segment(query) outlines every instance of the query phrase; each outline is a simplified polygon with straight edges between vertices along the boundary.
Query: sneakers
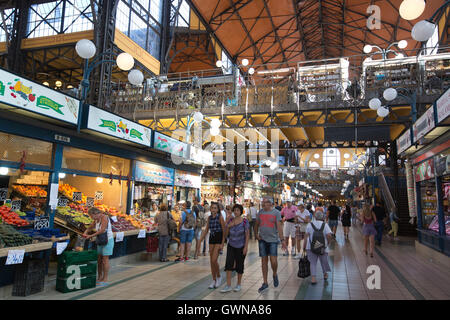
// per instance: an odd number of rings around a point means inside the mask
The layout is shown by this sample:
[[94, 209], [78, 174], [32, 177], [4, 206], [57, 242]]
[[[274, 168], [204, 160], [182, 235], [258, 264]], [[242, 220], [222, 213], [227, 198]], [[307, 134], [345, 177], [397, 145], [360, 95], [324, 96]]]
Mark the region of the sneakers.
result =
[[302, 256], [302, 254], [301, 253], [297, 254], [294, 258], [295, 259], [300, 259]]
[[222, 290], [219, 291], [222, 293], [226, 293], [232, 291], [232, 290], [231, 286], [226, 285]]
[[274, 287], [278, 287], [279, 283], [279, 280], [277, 275], [273, 277], [273, 281]]
[[220, 277], [219, 276], [216, 280], [215, 285], [216, 288], [220, 287], [220, 286], [222, 282], [222, 278]]
[[268, 284], [264, 283], [258, 290], [259, 293], [263, 292], [265, 290], [269, 287]]
[[183, 262], [184, 260], [184, 258], [178, 258], [174, 261], [177, 262]]
[[189, 259], [189, 257], [185, 257], [185, 261], [188, 261]]
[[215, 286], [216, 282], [214, 279], [209, 286], [208, 288], [211, 289], [215, 289]]
[[237, 285], [233, 290], [236, 292], [242, 291], [241, 290], [241, 285]]

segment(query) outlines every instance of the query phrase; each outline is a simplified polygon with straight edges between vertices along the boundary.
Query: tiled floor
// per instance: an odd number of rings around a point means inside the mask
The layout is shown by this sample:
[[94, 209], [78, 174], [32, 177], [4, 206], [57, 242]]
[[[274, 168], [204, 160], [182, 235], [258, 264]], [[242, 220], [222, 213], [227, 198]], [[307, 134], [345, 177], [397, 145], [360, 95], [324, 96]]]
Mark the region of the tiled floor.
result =
[[[54, 283], [50, 283], [45, 292], [26, 297], [26, 299], [77, 299], [90, 300], [100, 299], [123, 300], [164, 300], [196, 300], [200, 299], [213, 300], [291, 300], [295, 299], [316, 300], [369, 300], [387, 299], [392, 300], [403, 299], [450, 299], [450, 270], [416, 254], [413, 239], [402, 238], [399, 242], [384, 237], [382, 247], [376, 247], [374, 258], [363, 254], [363, 241], [359, 226], [352, 228], [350, 240], [343, 240], [342, 227], [338, 228], [337, 240], [330, 244], [329, 262], [332, 269], [328, 279], [325, 283], [319, 270], [316, 285], [311, 285], [309, 278], [303, 279], [297, 278], [298, 262], [291, 256], [278, 256], [279, 288], [273, 288], [272, 274], [269, 270], [269, 289], [261, 295], [256, 291], [262, 283], [261, 265], [257, 250], [257, 243], [252, 240], [246, 262], [241, 292], [220, 293], [219, 289], [211, 290], [207, 288], [211, 280], [209, 264], [209, 257], [202, 257], [198, 260], [192, 260], [182, 263], [137, 262], [131, 265], [123, 265], [112, 268], [109, 286], [65, 294], [61, 294], [54, 289]], [[366, 268], [371, 265], [377, 265], [381, 271], [381, 289], [368, 290], [366, 284], [369, 275]], [[219, 263], [223, 268], [225, 261], [225, 254], [219, 257]], [[236, 284], [236, 276], [233, 274], [232, 284]], [[223, 280], [226, 275], [222, 270]]]

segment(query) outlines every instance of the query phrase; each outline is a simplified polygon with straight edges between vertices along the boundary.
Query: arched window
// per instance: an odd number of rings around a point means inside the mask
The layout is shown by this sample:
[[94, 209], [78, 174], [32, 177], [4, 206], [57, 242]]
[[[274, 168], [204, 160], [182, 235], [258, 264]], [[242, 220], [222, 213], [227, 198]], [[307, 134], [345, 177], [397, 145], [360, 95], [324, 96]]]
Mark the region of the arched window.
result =
[[323, 155], [323, 163], [325, 168], [339, 169], [340, 165], [340, 153], [338, 149], [336, 148], [328, 148], [324, 150]]
[[309, 167], [312, 168], [320, 168], [319, 164], [317, 162], [313, 161], [311, 162], [309, 162]]

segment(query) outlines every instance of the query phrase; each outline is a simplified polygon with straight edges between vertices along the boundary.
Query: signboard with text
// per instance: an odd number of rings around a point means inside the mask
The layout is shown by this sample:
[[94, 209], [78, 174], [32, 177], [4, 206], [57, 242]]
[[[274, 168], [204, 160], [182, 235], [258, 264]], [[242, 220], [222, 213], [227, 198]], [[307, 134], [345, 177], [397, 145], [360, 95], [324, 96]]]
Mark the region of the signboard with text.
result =
[[175, 139], [155, 131], [154, 136], [154, 143], [153, 145], [155, 149], [172, 154], [182, 158], [186, 158], [187, 156], [187, 144], [183, 142], [181, 142]]
[[438, 123], [439, 123], [443, 122], [446, 118], [450, 116], [450, 88], [436, 101], [437, 117]]
[[140, 182], [144, 182], [157, 184], [172, 185], [174, 181], [174, 177], [175, 171], [173, 168], [164, 167], [149, 163], [142, 162], [140, 161], [136, 161], [135, 180]]
[[415, 181], [418, 182], [434, 178], [435, 177], [434, 166], [434, 159], [432, 158], [426, 161], [425, 161], [419, 165], [414, 168], [415, 176]]
[[414, 142], [416, 142], [424, 136], [429, 132], [435, 127], [434, 114], [434, 109], [435, 108], [431, 107], [413, 124], [413, 128]]
[[411, 131], [412, 130], [408, 129], [397, 139], [397, 154], [400, 154], [407, 149], [412, 145], [411, 136]]
[[33, 82], [11, 73], [0, 68], [0, 102], [22, 109], [36, 113], [44, 116], [73, 124], [77, 124], [78, 120], [79, 100], [51, 89], [46, 86]]
[[179, 170], [175, 170], [175, 185], [177, 186], [195, 188], [201, 188], [201, 176], [197, 174], [189, 172]]
[[151, 129], [109, 112], [102, 110], [91, 105], [89, 109], [87, 128], [111, 136], [149, 147], [151, 144]]

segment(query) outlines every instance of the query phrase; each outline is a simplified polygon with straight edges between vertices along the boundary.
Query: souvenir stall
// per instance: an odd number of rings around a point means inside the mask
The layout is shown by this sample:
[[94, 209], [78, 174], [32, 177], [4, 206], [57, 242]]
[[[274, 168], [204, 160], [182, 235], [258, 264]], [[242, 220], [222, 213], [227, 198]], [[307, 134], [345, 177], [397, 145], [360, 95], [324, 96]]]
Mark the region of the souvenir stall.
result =
[[184, 171], [176, 169], [175, 172], [175, 179], [174, 198], [178, 202], [183, 202], [190, 201], [192, 204], [195, 197], [200, 197], [201, 181], [201, 175], [191, 172]]

